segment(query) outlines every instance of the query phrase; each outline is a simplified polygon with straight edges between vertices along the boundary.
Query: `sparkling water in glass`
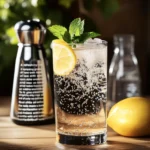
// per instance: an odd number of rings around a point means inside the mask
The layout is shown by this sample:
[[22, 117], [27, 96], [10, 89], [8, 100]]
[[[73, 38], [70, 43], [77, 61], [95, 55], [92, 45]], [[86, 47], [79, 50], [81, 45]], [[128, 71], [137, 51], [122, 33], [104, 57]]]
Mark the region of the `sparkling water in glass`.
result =
[[82, 44], [77, 44], [75, 48], [73, 48], [77, 59], [77, 63], [73, 71], [68, 75], [63, 76], [59, 76], [54, 74], [54, 92], [55, 96], [56, 128], [56, 135], [57, 143], [71, 145], [94, 145], [101, 144], [106, 142], [107, 133], [106, 122], [106, 110], [107, 88], [107, 42], [99, 39], [91, 39]]

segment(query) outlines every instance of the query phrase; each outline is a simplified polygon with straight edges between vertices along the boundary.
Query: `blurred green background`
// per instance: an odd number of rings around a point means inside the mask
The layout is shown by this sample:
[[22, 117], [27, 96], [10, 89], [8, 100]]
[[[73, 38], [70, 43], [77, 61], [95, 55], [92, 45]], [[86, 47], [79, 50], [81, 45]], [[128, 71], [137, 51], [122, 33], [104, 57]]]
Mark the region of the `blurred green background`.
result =
[[[139, 61], [139, 65], [142, 78], [142, 89], [143, 95], [150, 95], [148, 88], [150, 84], [148, 76], [149, 76], [149, 55], [148, 28], [149, 12], [148, 14], [149, 5], [148, 0], [109, 0], [0, 0], [0, 95], [6, 96], [7, 95], [11, 95], [12, 86], [14, 70], [15, 59], [18, 47], [17, 46], [18, 41], [13, 26], [14, 28], [15, 23], [21, 20], [26, 20], [36, 18], [43, 20], [46, 23], [47, 27], [54, 24], [60, 24], [67, 27], [74, 18], [79, 17], [85, 19], [85, 31], [94, 31], [98, 32], [103, 35], [100, 37], [108, 41], [109, 45], [108, 62], [109, 65], [113, 54], [113, 40], [112, 42], [113, 35], [118, 33], [125, 34], [134, 34], [136, 39], [135, 48], [135, 52], [137, 57]], [[48, 57], [51, 55], [49, 46], [51, 42], [54, 37], [47, 31], [46, 38], [44, 43]]]

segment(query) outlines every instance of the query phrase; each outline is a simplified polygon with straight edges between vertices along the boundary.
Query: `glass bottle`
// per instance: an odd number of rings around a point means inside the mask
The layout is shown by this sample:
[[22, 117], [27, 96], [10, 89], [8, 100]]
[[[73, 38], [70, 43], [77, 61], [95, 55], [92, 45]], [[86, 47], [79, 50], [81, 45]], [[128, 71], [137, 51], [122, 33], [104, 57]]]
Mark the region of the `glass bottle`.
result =
[[37, 125], [50, 123], [54, 121], [54, 114], [52, 96], [52, 90], [50, 84], [50, 80], [48, 63], [46, 57], [45, 50], [43, 46], [43, 42], [46, 31], [45, 25], [41, 21], [37, 20], [28, 20], [26, 21], [21, 21], [15, 24], [15, 29], [20, 42], [18, 45], [18, 51], [16, 59], [14, 78], [12, 94], [11, 108], [11, 112], [10, 114], [11, 118], [15, 123], [25, 125]]
[[139, 96], [141, 93], [140, 86], [141, 82], [137, 59], [134, 53], [134, 36], [132, 35], [115, 35], [114, 38], [114, 55], [111, 62], [109, 70], [108, 93], [108, 99], [110, 102], [110, 107], [114, 104], [123, 99], [130, 97]]

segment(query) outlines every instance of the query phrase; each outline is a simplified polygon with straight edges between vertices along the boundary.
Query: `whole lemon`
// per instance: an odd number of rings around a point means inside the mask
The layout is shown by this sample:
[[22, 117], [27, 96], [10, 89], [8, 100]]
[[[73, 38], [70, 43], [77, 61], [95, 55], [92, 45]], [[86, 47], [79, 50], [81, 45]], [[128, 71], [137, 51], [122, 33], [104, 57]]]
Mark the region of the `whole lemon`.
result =
[[145, 98], [139, 97], [132, 97], [123, 100], [115, 104], [111, 109], [108, 116], [107, 121], [108, 125], [116, 132], [121, 135], [125, 136], [136, 137], [141, 136], [150, 135], [150, 100]]

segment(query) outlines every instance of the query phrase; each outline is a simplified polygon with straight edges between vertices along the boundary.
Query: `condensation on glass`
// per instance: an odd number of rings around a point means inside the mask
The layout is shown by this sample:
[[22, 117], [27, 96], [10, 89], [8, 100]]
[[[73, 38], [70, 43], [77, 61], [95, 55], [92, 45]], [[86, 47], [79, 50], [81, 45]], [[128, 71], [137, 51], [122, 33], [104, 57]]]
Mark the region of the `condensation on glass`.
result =
[[18, 51], [16, 59], [14, 77], [11, 106], [11, 111], [10, 115], [12, 120], [16, 123], [25, 125], [25, 124], [29, 125], [36, 124], [43, 124], [53, 122], [54, 118], [53, 101], [52, 88], [51, 90], [50, 79], [49, 68], [48, 63], [43, 45], [42, 46], [43, 42], [46, 31], [46, 29], [44, 25], [41, 21], [37, 20], [30, 20], [26, 21], [21, 21], [15, 24], [15, 29], [19, 38]]
[[141, 93], [141, 87], [140, 89], [141, 81], [140, 74], [138, 64], [138, 62], [134, 52], [134, 40], [135, 40], [133, 35], [115, 35], [114, 38], [114, 55], [111, 62], [109, 69], [108, 89], [108, 99], [110, 103], [110, 107], [119, 101], [126, 98], [130, 97], [139, 96]]

